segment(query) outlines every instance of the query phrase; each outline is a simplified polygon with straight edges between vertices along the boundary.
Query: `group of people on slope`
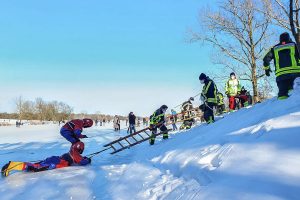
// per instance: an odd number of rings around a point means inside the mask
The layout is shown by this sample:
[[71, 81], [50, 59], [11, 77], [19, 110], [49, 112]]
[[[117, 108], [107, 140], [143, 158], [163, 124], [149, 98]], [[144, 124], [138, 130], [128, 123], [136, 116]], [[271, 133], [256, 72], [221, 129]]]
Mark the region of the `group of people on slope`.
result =
[[[290, 93], [293, 89], [295, 79], [300, 82], [300, 58], [298, 49], [296, 44], [293, 42], [288, 33], [282, 33], [279, 38], [280, 42], [270, 49], [263, 59], [264, 65], [265, 75], [269, 76], [272, 71], [270, 67], [270, 62], [274, 59], [276, 81], [278, 88], [278, 99], [281, 100], [285, 99], [289, 97]], [[204, 119], [209, 123], [214, 122], [213, 107], [216, 106], [218, 110], [224, 111], [224, 103], [222, 103], [223, 95], [218, 92], [215, 83], [208, 77], [203, 73], [199, 77], [200, 82], [204, 84], [202, 92], [201, 97], [204, 103], [200, 108], [204, 113]], [[229, 99], [229, 107], [230, 111], [235, 110], [236, 106], [236, 100], [237, 96], [240, 101], [242, 107], [247, 106], [253, 100], [249, 98], [249, 94], [245, 88], [241, 86], [235, 74], [231, 72], [230, 76], [230, 80], [226, 84], [225, 89], [225, 93]]]
[[[7, 176], [11, 170], [35, 171], [40, 171], [64, 167], [75, 164], [80, 165], [86, 165], [91, 163], [91, 158], [81, 156], [84, 150], [84, 143], [79, 140], [88, 136], [82, 134], [83, 128], [90, 128], [93, 124], [93, 119], [76, 119], [68, 122], [62, 127], [60, 132], [63, 137], [71, 143], [70, 151], [60, 156], [53, 156], [36, 163], [26, 163], [10, 162], [2, 168], [2, 175]], [[284, 33], [280, 35], [280, 43], [274, 46], [266, 55], [263, 60], [264, 62], [264, 68], [266, 76], [270, 76], [271, 69], [270, 66], [270, 62], [274, 60], [276, 80], [279, 91], [278, 96], [279, 100], [285, 99], [289, 97], [289, 93], [293, 88], [294, 80], [297, 79], [300, 88], [300, 58], [297, 46], [291, 39], [288, 33]], [[209, 124], [214, 122], [214, 114], [213, 110], [214, 106], [223, 106], [220, 102], [223, 98], [223, 96], [219, 94], [215, 83], [207, 76], [202, 72], [199, 77], [200, 82], [204, 85], [201, 94], [201, 98], [204, 103], [199, 107], [204, 113], [204, 119]], [[166, 105], [163, 105], [150, 116], [150, 124], [149, 129], [153, 132], [149, 141], [152, 146], [154, 144], [158, 129], [160, 129], [163, 139], [168, 139], [168, 130], [165, 123], [166, 123], [165, 114], [168, 108]], [[238, 94], [244, 107], [247, 106], [248, 100], [245, 96], [247, 92], [242, 88], [234, 73], [230, 73], [230, 79], [226, 84], [226, 94], [229, 99], [229, 107], [231, 110], [235, 109], [236, 103], [235, 99]], [[132, 112], [130, 115], [130, 132], [134, 131], [135, 117]], [[185, 102], [181, 107], [190, 106], [191, 102]], [[177, 115], [174, 112], [174, 121]], [[193, 99], [188, 100], [192, 101]]]

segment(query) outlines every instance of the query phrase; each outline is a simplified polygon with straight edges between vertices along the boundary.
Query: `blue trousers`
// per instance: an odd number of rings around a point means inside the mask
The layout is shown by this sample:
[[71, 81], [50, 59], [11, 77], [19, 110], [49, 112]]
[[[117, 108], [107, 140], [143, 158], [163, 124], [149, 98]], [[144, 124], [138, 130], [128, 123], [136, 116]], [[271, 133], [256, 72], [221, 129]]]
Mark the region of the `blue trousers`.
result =
[[80, 141], [73, 132], [67, 129], [63, 128], [61, 128], [60, 133], [65, 139], [72, 143], [72, 144], [77, 142]]

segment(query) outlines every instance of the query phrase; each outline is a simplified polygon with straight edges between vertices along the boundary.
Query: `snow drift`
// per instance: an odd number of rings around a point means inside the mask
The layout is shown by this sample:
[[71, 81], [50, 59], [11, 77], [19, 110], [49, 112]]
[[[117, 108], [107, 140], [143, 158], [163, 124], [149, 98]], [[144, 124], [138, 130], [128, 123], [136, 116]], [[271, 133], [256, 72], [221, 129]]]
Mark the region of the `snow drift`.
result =
[[[0, 179], [0, 191], [1, 199], [116, 199], [165, 199], [169, 200], [180, 199], [184, 200], [213, 199], [237, 199], [262, 200], [299, 199], [300, 191], [300, 94], [295, 94], [287, 100], [278, 101], [274, 98], [263, 103], [228, 114], [211, 125], [201, 124], [189, 131], [173, 133], [168, 141], [158, 140], [154, 146], [144, 143], [113, 156], [107, 153], [94, 158], [92, 165], [85, 167], [73, 167], [38, 173], [17, 173], [5, 179]], [[6, 138], [4, 143], [1, 139], [0, 150], [0, 161], [2, 165], [9, 160], [34, 160], [44, 158], [51, 155], [59, 155], [68, 150], [68, 143], [60, 137], [57, 128], [50, 127], [49, 130], [33, 137], [42, 139], [39, 141], [27, 139], [19, 140], [11, 136], [21, 134], [10, 130], [10, 136], [0, 128], [0, 138]], [[85, 140], [86, 146], [86, 154], [96, 151], [104, 144], [127, 133], [124, 132], [113, 134], [104, 129], [95, 127], [87, 131], [87, 135], [96, 137]], [[31, 138], [31, 132], [27, 131], [21, 136]]]

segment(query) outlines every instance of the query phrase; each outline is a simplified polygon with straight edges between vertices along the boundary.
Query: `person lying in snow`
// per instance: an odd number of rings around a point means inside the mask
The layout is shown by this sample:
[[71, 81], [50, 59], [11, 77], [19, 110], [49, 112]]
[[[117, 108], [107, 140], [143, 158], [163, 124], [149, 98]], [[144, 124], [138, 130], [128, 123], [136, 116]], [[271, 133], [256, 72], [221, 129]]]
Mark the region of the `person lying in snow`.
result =
[[81, 154], [83, 153], [84, 149], [84, 143], [79, 141], [79, 142], [74, 143], [71, 147], [69, 152], [64, 154], [61, 156], [52, 156], [45, 159], [39, 162], [34, 163], [26, 162], [17, 162], [11, 161], [5, 165], [3, 167], [1, 171], [2, 176], [6, 177], [7, 176], [8, 176], [10, 172], [15, 171], [36, 172], [37, 172], [54, 169], [67, 167], [73, 165], [80, 165], [82, 166], [87, 165], [91, 163], [91, 159], [87, 157], [83, 157]]

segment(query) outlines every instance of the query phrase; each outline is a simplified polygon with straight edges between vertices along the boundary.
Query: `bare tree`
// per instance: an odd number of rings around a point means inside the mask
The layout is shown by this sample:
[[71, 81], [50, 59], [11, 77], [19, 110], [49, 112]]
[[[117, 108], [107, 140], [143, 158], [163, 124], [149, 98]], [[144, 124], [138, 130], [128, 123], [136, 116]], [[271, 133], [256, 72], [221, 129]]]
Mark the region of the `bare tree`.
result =
[[26, 101], [23, 103], [22, 110], [23, 110], [22, 112], [25, 120], [26, 119], [35, 119], [35, 106], [34, 102], [30, 101]]
[[241, 80], [249, 81], [251, 83], [255, 102], [259, 101], [259, 95], [258, 88], [259, 81], [264, 75], [261, 61], [266, 49], [268, 43], [268, 39], [270, 35], [269, 31], [270, 19], [267, 15], [257, 11], [259, 9], [264, 6], [260, 0], [224, 0], [220, 5], [218, 11], [207, 11], [200, 18], [202, 29], [200, 33], [192, 32], [190, 39], [191, 42], [200, 41], [212, 45], [216, 50], [213, 59], [213, 63], [223, 66], [225, 70], [222, 74], [233, 71], [237, 73]]
[[257, 9], [261, 12], [269, 16], [272, 20], [273, 24], [291, 32], [296, 42], [299, 49], [300, 45], [300, 26], [299, 15], [300, 9], [299, 0], [263, 0], [264, 4], [264, 9]]
[[36, 98], [35, 103], [36, 113], [39, 120], [41, 121], [45, 120], [45, 109], [46, 105], [45, 107], [46, 104], [43, 99], [39, 97], [40, 98]]
[[58, 112], [59, 114], [59, 119], [57, 120], [62, 121], [69, 119], [73, 111], [73, 109], [68, 105], [62, 102], [60, 102], [59, 105], [58, 109], [59, 108]]
[[16, 112], [18, 115], [18, 120], [21, 122], [23, 120], [24, 114], [24, 108], [23, 110], [24, 104], [24, 100], [22, 96], [20, 96], [16, 98], [15, 102], [16, 108]]

